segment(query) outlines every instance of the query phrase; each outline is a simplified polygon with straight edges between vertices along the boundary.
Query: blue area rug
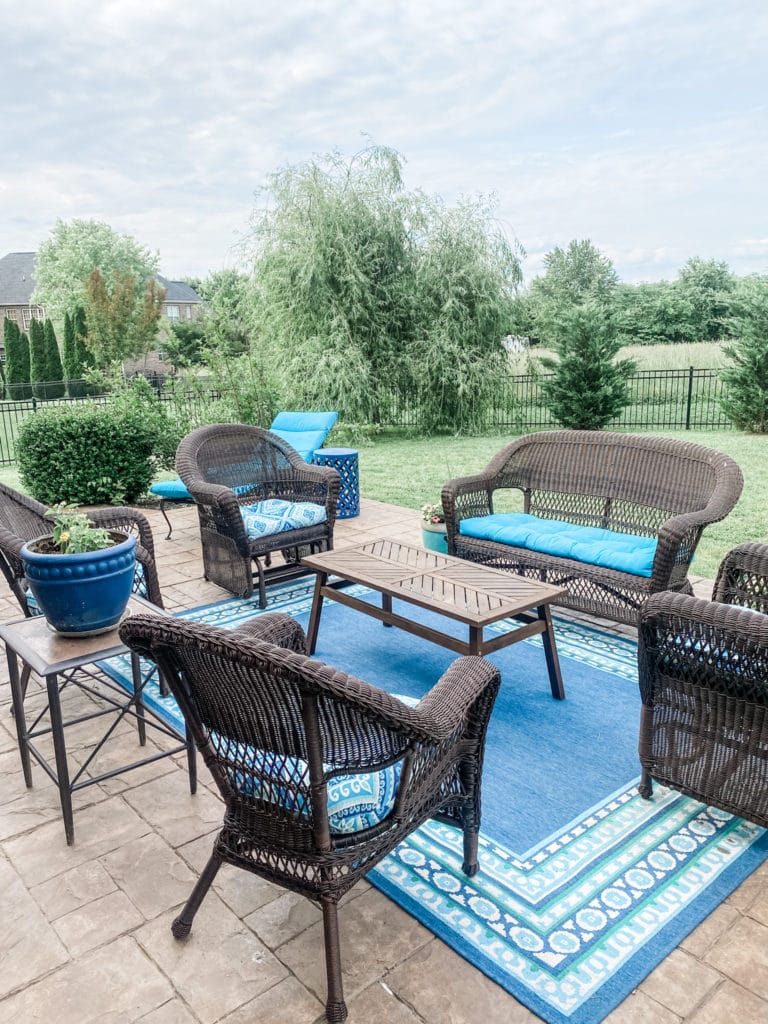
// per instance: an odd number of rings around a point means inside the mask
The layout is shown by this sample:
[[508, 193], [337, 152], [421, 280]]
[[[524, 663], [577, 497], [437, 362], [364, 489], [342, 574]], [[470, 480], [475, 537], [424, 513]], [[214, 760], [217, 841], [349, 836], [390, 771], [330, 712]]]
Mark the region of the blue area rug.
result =
[[[650, 803], [637, 796], [639, 703], [635, 642], [556, 618], [556, 633], [566, 693], [565, 702], [552, 699], [539, 637], [524, 641], [491, 656], [502, 672], [502, 686], [489, 727], [483, 779], [483, 833], [480, 846], [481, 871], [471, 881], [461, 873], [462, 837], [456, 829], [428, 822], [369, 874], [369, 880], [467, 959], [550, 1024], [597, 1024], [768, 855], [768, 835], [760, 828], [657, 786]], [[327, 600], [322, 615], [316, 657], [389, 691], [420, 697], [434, 684], [456, 655]], [[254, 602], [233, 599], [181, 613], [182, 617], [231, 628], [260, 612]], [[285, 611], [307, 626], [312, 586], [302, 581], [271, 589], [269, 611]], [[162, 698], [154, 683], [148, 684], [147, 700], [169, 724], [184, 729], [174, 698]], [[127, 658], [107, 662], [108, 673], [128, 687], [131, 667]], [[350, 592], [365, 596], [366, 590], [355, 586]], [[431, 624], [449, 629], [443, 618]], [[515, 627], [499, 623], [497, 631]]]

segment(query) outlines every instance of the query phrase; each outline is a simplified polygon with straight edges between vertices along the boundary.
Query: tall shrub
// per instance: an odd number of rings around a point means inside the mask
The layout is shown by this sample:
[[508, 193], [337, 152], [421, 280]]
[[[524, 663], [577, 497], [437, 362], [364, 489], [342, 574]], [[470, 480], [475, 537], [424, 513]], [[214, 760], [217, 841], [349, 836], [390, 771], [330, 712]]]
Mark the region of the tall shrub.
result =
[[44, 342], [45, 370], [47, 377], [46, 398], [61, 398], [65, 392], [62, 363], [57, 340], [52, 322], [48, 317], [44, 325]]
[[26, 334], [22, 333], [17, 323], [6, 318], [4, 325], [4, 339], [6, 359], [6, 371], [7, 393], [10, 400], [23, 400], [28, 399], [33, 395], [30, 383], [30, 363], [29, 342]]
[[768, 433], [768, 277], [747, 279], [741, 283], [734, 301], [737, 313], [731, 320], [729, 326], [735, 340], [724, 348], [732, 363], [721, 374], [725, 387], [725, 394], [721, 403], [724, 411], [737, 428], [754, 433]]
[[636, 364], [630, 360], [615, 360], [620, 344], [614, 318], [610, 310], [600, 302], [592, 300], [563, 311], [553, 323], [550, 343], [558, 358], [543, 357], [540, 364], [553, 375], [543, 380], [541, 386], [545, 403], [561, 426], [573, 429], [602, 429], [623, 410], [629, 402], [627, 379], [635, 372]]
[[45, 346], [44, 323], [37, 319], [31, 319], [29, 333], [30, 377], [34, 398], [46, 398], [44, 383], [47, 379], [47, 364]]

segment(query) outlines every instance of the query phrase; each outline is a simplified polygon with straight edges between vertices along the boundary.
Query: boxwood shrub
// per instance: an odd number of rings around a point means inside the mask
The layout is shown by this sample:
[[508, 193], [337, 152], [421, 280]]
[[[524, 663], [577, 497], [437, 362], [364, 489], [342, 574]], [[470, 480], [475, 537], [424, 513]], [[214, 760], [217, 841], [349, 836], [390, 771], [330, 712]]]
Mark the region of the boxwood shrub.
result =
[[49, 505], [63, 500], [83, 504], [111, 504], [134, 501], [146, 492], [154, 474], [153, 453], [156, 441], [156, 427], [145, 420], [140, 411], [86, 403], [78, 406], [44, 409], [25, 420], [20, 427], [16, 445], [17, 462], [23, 484], [36, 499]]

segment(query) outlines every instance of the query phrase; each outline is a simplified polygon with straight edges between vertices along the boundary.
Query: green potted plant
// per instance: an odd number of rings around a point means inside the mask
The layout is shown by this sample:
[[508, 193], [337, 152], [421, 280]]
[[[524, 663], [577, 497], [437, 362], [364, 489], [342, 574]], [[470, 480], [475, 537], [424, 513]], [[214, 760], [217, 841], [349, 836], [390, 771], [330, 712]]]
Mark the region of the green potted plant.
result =
[[444, 512], [440, 503], [426, 503], [421, 507], [422, 529], [422, 541], [425, 548], [442, 553], [447, 553], [447, 535]]
[[66, 636], [94, 635], [112, 629], [123, 614], [131, 594], [136, 562], [136, 537], [98, 527], [74, 505], [62, 502], [47, 511], [54, 517], [52, 533], [28, 542], [20, 551], [29, 588], [40, 609], [53, 629]]

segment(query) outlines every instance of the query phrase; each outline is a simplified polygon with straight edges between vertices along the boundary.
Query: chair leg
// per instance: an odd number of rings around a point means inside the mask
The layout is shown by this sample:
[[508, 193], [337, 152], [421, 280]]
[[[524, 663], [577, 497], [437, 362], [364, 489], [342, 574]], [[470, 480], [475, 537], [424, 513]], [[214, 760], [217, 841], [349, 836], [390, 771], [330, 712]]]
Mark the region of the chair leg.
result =
[[646, 769], [642, 769], [640, 782], [638, 790], [643, 799], [650, 800], [653, 792], [653, 781], [651, 773]]
[[174, 937], [178, 939], [185, 938], [190, 932], [195, 915], [210, 887], [222, 863], [222, 858], [214, 851], [202, 872], [191, 894], [182, 910], [172, 923], [171, 930]]
[[162, 514], [168, 526], [168, 533], [165, 539], [170, 539], [172, 534], [172, 525], [170, 520], [166, 512], [165, 507], [165, 500], [161, 498], [159, 507]]
[[267, 607], [266, 588], [264, 571], [260, 560], [258, 556], [253, 556], [253, 561], [256, 567], [258, 578], [259, 608], [263, 609]]
[[475, 876], [479, 870], [478, 851], [478, 833], [465, 827], [463, 835], [464, 859], [463, 857], [462, 872], [470, 878]]
[[347, 1019], [347, 1010], [343, 996], [343, 992], [337, 906], [336, 903], [326, 898], [321, 898], [323, 916], [327, 983], [326, 1017], [329, 1024], [340, 1024]]

